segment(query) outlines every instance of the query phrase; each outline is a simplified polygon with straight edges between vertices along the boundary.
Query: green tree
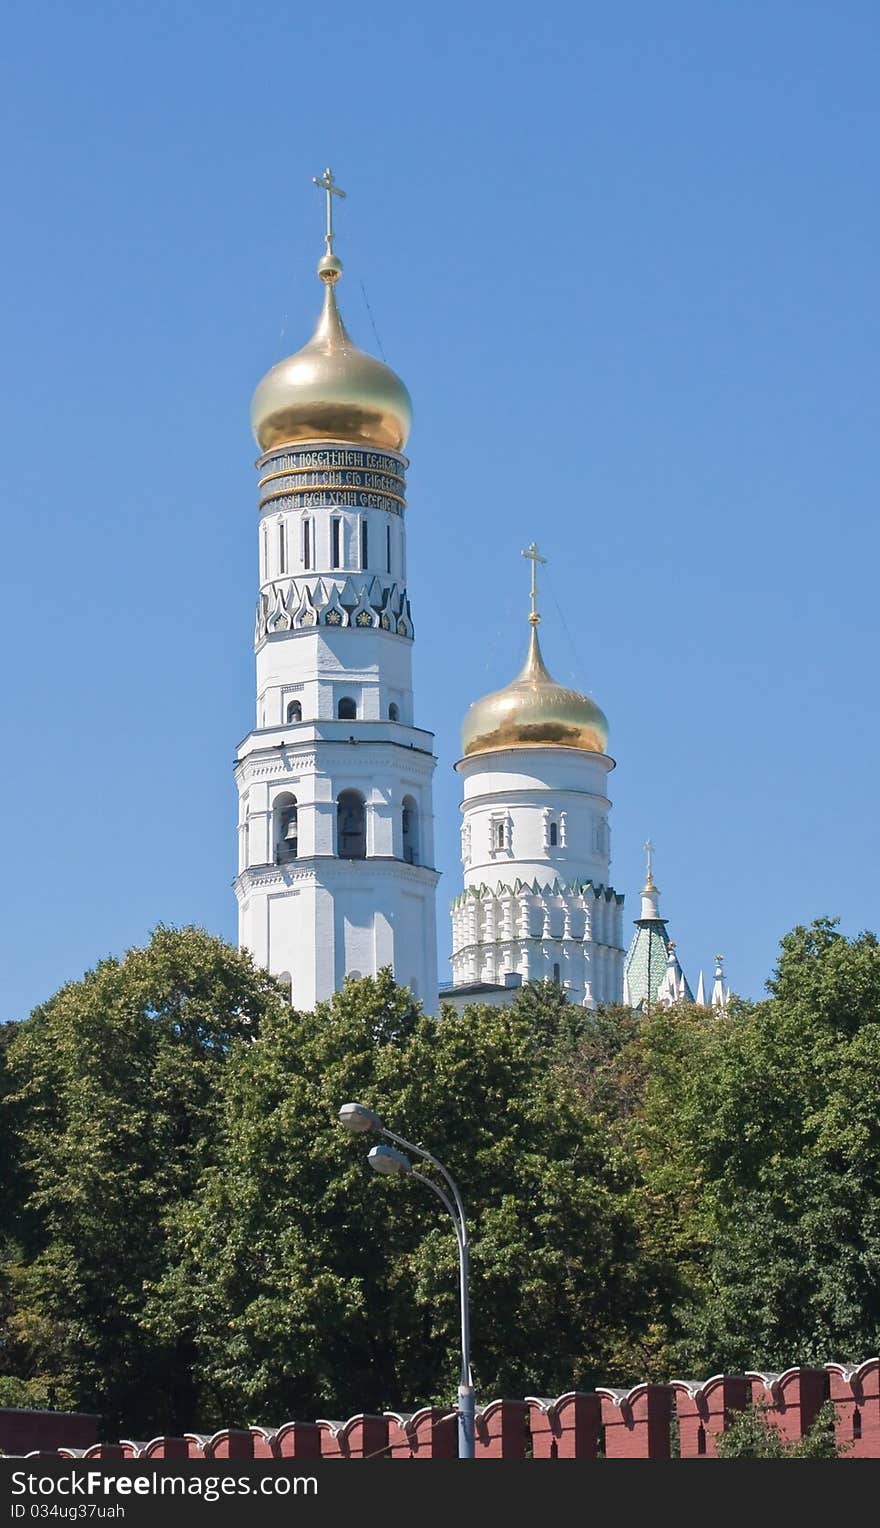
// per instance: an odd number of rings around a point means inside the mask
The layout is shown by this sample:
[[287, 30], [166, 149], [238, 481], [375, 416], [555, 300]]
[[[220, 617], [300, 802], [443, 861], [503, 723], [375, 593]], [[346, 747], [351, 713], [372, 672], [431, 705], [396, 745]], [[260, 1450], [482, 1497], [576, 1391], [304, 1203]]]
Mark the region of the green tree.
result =
[[448, 1162], [464, 1191], [472, 1231], [474, 1360], [480, 1395], [542, 1393], [591, 1384], [866, 1356], [880, 1344], [880, 1121], [880, 949], [871, 934], [848, 942], [827, 919], [785, 937], [768, 999], [719, 1016], [698, 1008], [590, 1013], [571, 1006], [554, 986], [524, 987], [512, 1005], [428, 1018], [389, 974], [352, 983], [312, 1014], [293, 1013], [274, 981], [229, 947], [199, 931], [158, 929], [148, 948], [102, 964], [0, 1036], [0, 1138], [7, 1166], [0, 1192], [0, 1396], [15, 1404], [59, 1404], [98, 1410], [130, 1431], [310, 1415], [449, 1398], [457, 1373], [456, 1255], [450, 1226], [433, 1197], [413, 1181], [377, 1179], [365, 1165], [366, 1141], [345, 1136], [335, 1121], [339, 1103], [358, 1098]]
[[206, 1422], [323, 1414], [449, 1398], [457, 1379], [457, 1262], [450, 1224], [431, 1194], [412, 1181], [380, 1179], [368, 1171], [365, 1139], [347, 1137], [335, 1119], [341, 1102], [364, 1101], [407, 1138], [423, 1142], [447, 1163], [461, 1184], [472, 1230], [474, 1365], [481, 1396], [548, 1392], [604, 1378], [620, 1334], [648, 1327], [654, 1279], [646, 1275], [630, 1207], [631, 1173], [624, 1155], [609, 1143], [553, 1059], [561, 1028], [573, 1015], [552, 989], [526, 989], [514, 1005], [427, 1017], [387, 973], [353, 983], [310, 1014], [267, 1017], [256, 1045], [235, 1047], [224, 1076], [224, 1141], [196, 1196], [179, 1214], [180, 1253], [152, 1302], [158, 1332], [186, 1330], [195, 1354]]
[[9, 1206], [15, 1198], [16, 1166], [14, 1151], [14, 1129], [11, 1110], [8, 1104], [11, 1089], [7, 1056], [15, 1028], [12, 1023], [0, 1022], [0, 1162], [2, 1169], [0, 1176], [0, 1226], [5, 1225]]
[[735, 1006], [725, 1019], [698, 1010], [657, 1012], [645, 1024], [637, 1042], [645, 1072], [644, 1099], [629, 1135], [645, 1181], [640, 1220], [649, 1250], [674, 1261], [688, 1292], [670, 1313], [670, 1342], [676, 1365], [708, 1372], [825, 1361], [831, 1355], [859, 1358], [876, 1350], [880, 1336], [880, 1115], [880, 950], [873, 934], [846, 941], [826, 919], [786, 935], [767, 1002]]
[[834, 1406], [827, 1402], [820, 1410], [812, 1427], [803, 1439], [789, 1440], [785, 1439], [772, 1419], [772, 1409], [764, 1405], [750, 1406], [734, 1414], [726, 1431], [718, 1437], [716, 1443], [719, 1459], [759, 1458], [764, 1459], [835, 1459], [844, 1456], [845, 1448], [836, 1442]]
[[28, 1391], [23, 1381], [12, 1377], [5, 1384], [2, 1377], [9, 1364], [9, 1317], [13, 1308], [6, 1270], [17, 1261], [18, 1252], [13, 1229], [19, 1220], [23, 1196], [21, 1175], [17, 1158], [17, 1143], [10, 1098], [11, 1086], [7, 1056], [16, 1027], [11, 1023], [0, 1023], [0, 1406], [28, 1404]]
[[222, 942], [197, 929], [158, 928], [147, 949], [132, 950], [123, 961], [106, 960], [17, 1025], [7, 1047], [7, 1116], [16, 1139], [16, 1204], [7, 1206], [0, 1291], [3, 1299], [3, 1345], [7, 1393], [103, 1412], [109, 1424], [142, 1429], [190, 1424], [193, 1413], [192, 1358], [183, 1336], [169, 1332], [161, 1342], [143, 1324], [145, 1290], [167, 1270], [169, 1212], [191, 1193], [214, 1152], [220, 1081], [230, 1045], [250, 1043], [264, 1018], [284, 1006], [275, 982]]

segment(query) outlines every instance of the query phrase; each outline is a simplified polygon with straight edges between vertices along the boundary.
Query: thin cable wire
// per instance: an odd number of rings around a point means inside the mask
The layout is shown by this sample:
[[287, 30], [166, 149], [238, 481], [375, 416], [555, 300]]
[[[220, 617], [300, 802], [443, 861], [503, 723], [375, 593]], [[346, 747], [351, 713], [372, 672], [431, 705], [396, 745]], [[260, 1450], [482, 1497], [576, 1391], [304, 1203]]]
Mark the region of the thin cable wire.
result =
[[364, 300], [371, 323], [378, 348], [383, 361], [387, 364], [387, 360], [378, 330], [365, 288], [364, 282], [360, 281], [361, 288]]
[[[512, 583], [506, 583], [501, 623], [495, 631], [488, 648], [483, 666], [483, 673], [489, 672], [498, 650], [502, 637], [509, 638], [514, 612], [514, 603], [519, 597]], [[511, 663], [517, 661], [519, 655], [517, 649], [511, 653]]]
[[570, 630], [548, 571], [545, 566], [544, 573], [545, 583], [549, 590], [563, 629], [568, 640], [576, 668], [570, 668], [571, 678], [576, 686], [581, 683], [580, 675], [586, 671], [581, 655]]

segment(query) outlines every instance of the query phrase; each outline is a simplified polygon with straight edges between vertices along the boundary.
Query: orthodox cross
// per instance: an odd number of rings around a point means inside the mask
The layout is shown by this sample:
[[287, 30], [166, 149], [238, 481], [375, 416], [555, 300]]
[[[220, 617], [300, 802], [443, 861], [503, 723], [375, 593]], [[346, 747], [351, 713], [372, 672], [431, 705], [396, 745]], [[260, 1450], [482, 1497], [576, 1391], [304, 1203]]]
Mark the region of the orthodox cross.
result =
[[647, 877], [648, 881], [652, 881], [652, 874], [654, 846], [650, 838], [643, 845], [647, 858]]
[[331, 168], [327, 167], [322, 177], [312, 177], [314, 184], [326, 192], [326, 226], [325, 241], [327, 254], [332, 254], [334, 234], [332, 215], [333, 197], [336, 196], [342, 199], [346, 198], [346, 192], [337, 186]]
[[521, 552], [522, 556], [531, 562], [531, 586], [530, 590], [531, 610], [529, 621], [532, 626], [536, 627], [540, 621], [540, 617], [537, 612], [537, 565], [546, 563], [547, 559], [540, 554], [537, 544], [533, 542], [529, 547]]

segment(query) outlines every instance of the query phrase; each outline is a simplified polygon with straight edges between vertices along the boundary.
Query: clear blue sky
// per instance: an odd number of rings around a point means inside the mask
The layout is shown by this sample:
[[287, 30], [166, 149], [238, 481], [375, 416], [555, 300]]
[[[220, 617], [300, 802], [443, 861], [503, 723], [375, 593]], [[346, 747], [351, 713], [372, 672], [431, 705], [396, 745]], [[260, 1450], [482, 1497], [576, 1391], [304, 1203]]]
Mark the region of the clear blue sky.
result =
[[343, 313], [357, 341], [375, 348], [362, 282], [389, 361], [406, 378], [416, 405], [408, 516], [418, 721], [436, 732], [441, 953], [448, 954], [448, 900], [459, 890], [457, 728], [469, 700], [511, 678], [524, 654], [527, 572], [518, 552], [535, 536], [551, 558], [542, 637], [550, 669], [594, 693], [611, 720], [614, 880], [636, 916], [645, 836], [653, 835], [663, 904], [690, 978], [722, 948], [735, 989], [758, 997], [785, 929], [821, 914], [839, 915], [847, 932], [877, 925], [877, 781], [878, 97], [880, 13], [875, 3], [778, 0], [401, 5], [71, 3], [18, 3], [5, 7], [0, 105], [4, 157], [2, 390], [4, 831], [2, 1016], [17, 1017], [103, 956], [145, 940], [156, 922], [196, 922], [234, 939], [234, 745], [252, 724], [257, 537], [249, 396], [264, 369], [308, 338], [317, 311], [321, 205], [309, 178], [330, 162], [349, 195], [339, 218]]

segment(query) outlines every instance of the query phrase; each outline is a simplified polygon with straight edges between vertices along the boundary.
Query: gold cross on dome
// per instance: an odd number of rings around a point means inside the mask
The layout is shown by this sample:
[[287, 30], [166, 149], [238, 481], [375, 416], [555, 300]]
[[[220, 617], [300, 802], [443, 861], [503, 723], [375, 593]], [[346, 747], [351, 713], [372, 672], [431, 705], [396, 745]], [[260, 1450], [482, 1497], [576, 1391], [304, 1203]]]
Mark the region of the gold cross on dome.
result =
[[647, 858], [647, 876], [650, 881], [652, 877], [654, 845], [650, 838], [643, 845]]
[[327, 254], [332, 254], [334, 234], [332, 216], [333, 197], [336, 196], [342, 199], [346, 198], [346, 192], [336, 184], [331, 167], [326, 167], [322, 177], [312, 177], [313, 183], [326, 192], [326, 224], [325, 241]]
[[537, 610], [537, 565], [546, 563], [547, 559], [540, 553], [536, 543], [532, 542], [529, 547], [521, 552], [522, 556], [531, 562], [531, 586], [530, 590], [531, 606], [531, 611], [529, 619], [531, 625], [537, 626], [541, 620]]

